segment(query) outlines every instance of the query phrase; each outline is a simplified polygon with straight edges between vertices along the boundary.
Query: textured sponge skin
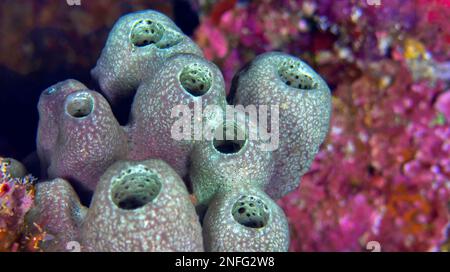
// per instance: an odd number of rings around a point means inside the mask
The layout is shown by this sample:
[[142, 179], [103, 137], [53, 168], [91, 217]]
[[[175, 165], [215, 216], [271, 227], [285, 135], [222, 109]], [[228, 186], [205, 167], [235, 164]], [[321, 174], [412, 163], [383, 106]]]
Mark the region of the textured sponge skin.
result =
[[[81, 232], [82, 243], [88, 251], [203, 251], [203, 242], [201, 236], [201, 226], [183, 182], [170, 166], [159, 160], [150, 160], [141, 162], [119, 162], [110, 167], [100, 181], [98, 186]], [[137, 197], [148, 198], [145, 205], [137, 207], [133, 206], [126, 209], [119, 207], [116, 198], [121, 198], [126, 193]], [[126, 186], [136, 186], [140, 191], [134, 190]], [[114, 188], [121, 185], [120, 182], [127, 182], [124, 187]], [[146, 185], [150, 191], [146, 192]], [[123, 201], [130, 201], [125, 198]]]
[[[169, 57], [177, 54], [188, 53], [203, 56], [202, 52], [194, 42], [185, 35], [182, 32], [168, 17], [158, 12], [150, 10], [132, 13], [124, 16], [118, 20], [111, 31], [105, 46], [96, 66], [91, 72], [92, 76], [98, 81], [102, 90], [110, 101], [114, 103], [122, 98], [132, 96], [142, 80], [157, 71], [162, 63]], [[132, 32], [136, 24], [148, 24], [160, 26], [155, 28], [152, 27], [146, 30], [162, 33], [151, 42], [149, 38], [147, 45], [137, 46], [133, 43]]]
[[[42, 248], [47, 251], [65, 251], [69, 242], [79, 242], [83, 251], [284, 251], [289, 247], [289, 229], [285, 215], [275, 201], [298, 187], [302, 176], [306, 173], [328, 131], [331, 108], [331, 93], [325, 81], [310, 67], [298, 58], [278, 52], [271, 52], [260, 55], [236, 75], [229, 99], [232, 105], [227, 104], [224, 80], [220, 70], [212, 63], [204, 59], [201, 51], [167, 16], [154, 11], [148, 10], [125, 15], [117, 21], [110, 34], [92, 75], [98, 82], [103, 95], [72, 79], [57, 83], [43, 92], [38, 105], [40, 117], [37, 140], [37, 152], [40, 159], [43, 177], [55, 180], [40, 183], [37, 187], [36, 205], [27, 220], [30, 227], [36, 222], [46, 225], [44, 229], [56, 237]], [[252, 138], [246, 129], [255, 130], [257, 137], [261, 135], [261, 128], [247, 111], [237, 111], [235, 118], [244, 122], [236, 123], [223, 115], [231, 105], [260, 109], [265, 106], [278, 108], [278, 115], [268, 112], [268, 120], [275, 116], [280, 118], [266, 127], [276, 138], [276, 148], [267, 149], [267, 139]], [[115, 117], [110, 106], [128, 97], [133, 97], [129, 122], [122, 126]], [[232, 131], [244, 131], [244, 139], [217, 139], [214, 131], [228, 130], [230, 123]], [[174, 136], [179, 118], [188, 114], [188, 136], [180, 138]], [[90, 208], [82, 207], [73, 186], [93, 195]], [[210, 106], [215, 110], [195, 114], [197, 109], [204, 110]], [[200, 122], [200, 137], [195, 133]]]
[[[61, 91], [61, 95], [57, 94], [51, 98], [44, 94], [39, 105], [41, 120], [39, 125], [38, 148], [38, 153], [44, 165], [49, 167], [46, 170], [50, 178], [60, 177], [73, 180], [86, 190], [93, 191], [99, 178], [109, 166], [117, 160], [126, 158], [127, 152], [127, 136], [115, 118], [107, 101], [99, 93], [87, 90], [75, 90], [69, 86], [66, 92], [72, 92], [66, 95], [64, 87]], [[53, 107], [55, 112], [50, 112], [49, 107]], [[72, 85], [73, 81], [62, 83]], [[52, 99], [56, 101], [46, 101]]]
[[[289, 244], [289, 230], [287, 220], [281, 208], [263, 192], [257, 189], [249, 188], [245, 187], [236, 187], [226, 190], [215, 198], [211, 203], [205, 217], [203, 229], [205, 245], [206, 251], [215, 251], [222, 252], [231, 251], [268, 252], [287, 251]], [[264, 216], [260, 213], [264, 213], [265, 218], [262, 219], [258, 218], [253, 219], [262, 227], [247, 226], [238, 222], [243, 220], [234, 215], [240, 213], [239, 209], [246, 209], [248, 210], [241, 211], [244, 217]], [[235, 205], [239, 205], [243, 203], [237, 210], [234, 209]], [[243, 223], [252, 223], [251, 219]], [[253, 204], [255, 209], [248, 208]]]
[[[221, 72], [214, 64], [198, 56], [190, 54], [180, 54], [167, 59], [166, 63], [156, 72], [152, 78], [142, 83], [137, 92], [131, 110], [131, 118], [129, 128], [129, 132], [132, 145], [130, 149], [129, 159], [140, 160], [151, 157], [165, 160], [183, 177], [187, 174], [190, 154], [194, 144], [194, 137], [180, 140], [172, 138], [172, 127], [179, 117], [174, 112], [175, 107], [182, 105], [192, 111], [196, 108], [205, 108], [209, 105], [219, 105], [223, 107], [225, 103], [224, 82]], [[195, 81], [200, 83], [203, 88], [194, 93], [194, 90], [188, 89], [188, 83]], [[191, 69], [194, 74], [187, 74]], [[183, 77], [184, 73], [188, 75]]]
[[27, 229], [32, 235], [38, 225], [51, 239], [47, 239], [41, 245], [41, 249], [45, 251], [66, 251], [68, 244], [72, 241], [80, 241], [79, 230], [85, 218], [87, 212], [87, 208], [80, 204], [79, 198], [71, 186], [66, 180], [60, 179], [56, 179], [49, 181], [36, 184], [35, 205], [28, 213], [25, 219], [28, 227]]

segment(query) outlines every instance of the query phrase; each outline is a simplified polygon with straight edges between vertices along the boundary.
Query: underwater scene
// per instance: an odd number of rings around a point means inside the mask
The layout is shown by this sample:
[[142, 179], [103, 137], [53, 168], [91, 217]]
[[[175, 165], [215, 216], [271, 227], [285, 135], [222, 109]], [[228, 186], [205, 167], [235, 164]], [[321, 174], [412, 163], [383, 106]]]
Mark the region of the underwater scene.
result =
[[450, 245], [450, 0], [123, 0], [1, 0], [0, 8], [0, 252], [380, 252], [449, 252]]

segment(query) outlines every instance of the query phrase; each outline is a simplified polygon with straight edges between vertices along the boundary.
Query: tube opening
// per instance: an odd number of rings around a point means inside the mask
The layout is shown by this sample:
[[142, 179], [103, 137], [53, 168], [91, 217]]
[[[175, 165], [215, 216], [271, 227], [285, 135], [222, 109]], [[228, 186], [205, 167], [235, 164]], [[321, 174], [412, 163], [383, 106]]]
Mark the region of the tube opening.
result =
[[216, 130], [215, 136], [213, 140], [213, 145], [216, 150], [221, 153], [226, 154], [233, 154], [237, 153], [242, 150], [245, 145], [247, 141], [247, 136], [243, 130], [239, 128], [236, 124], [232, 125], [225, 125], [222, 130]]
[[182, 71], [179, 78], [180, 83], [184, 90], [192, 95], [196, 97], [201, 96], [205, 94], [210, 90], [212, 83], [212, 74], [209, 69], [209, 68], [203, 65], [195, 63], [185, 67]]
[[71, 116], [75, 118], [81, 118], [89, 116], [92, 112], [94, 108], [94, 99], [92, 95], [86, 92], [77, 92], [79, 93], [74, 93], [70, 95], [66, 98], [66, 106], [65, 108], [67, 113]]
[[269, 220], [269, 210], [266, 204], [259, 197], [253, 196], [242, 196], [233, 206], [232, 210], [232, 214], [235, 221], [240, 224], [246, 227], [250, 228], [254, 228], [258, 229], [266, 226]]
[[142, 47], [159, 42], [161, 40], [164, 33], [164, 27], [160, 24], [151, 20], [147, 19], [145, 20], [140, 20], [136, 22], [132, 28], [130, 35], [130, 39], [132, 44], [137, 47]]
[[317, 88], [317, 84], [311, 75], [305, 73], [303, 66], [305, 66], [300, 61], [296, 60], [288, 60], [283, 62], [282, 62], [278, 70], [278, 75], [283, 82], [288, 86], [294, 88], [304, 90], [311, 90]]
[[153, 201], [154, 201], [161, 191], [162, 183], [158, 175], [150, 171], [146, 172], [136, 172], [130, 171], [129, 173], [125, 171], [124, 173], [115, 180], [112, 186], [112, 201], [120, 208], [126, 210], [134, 210], [140, 208]]

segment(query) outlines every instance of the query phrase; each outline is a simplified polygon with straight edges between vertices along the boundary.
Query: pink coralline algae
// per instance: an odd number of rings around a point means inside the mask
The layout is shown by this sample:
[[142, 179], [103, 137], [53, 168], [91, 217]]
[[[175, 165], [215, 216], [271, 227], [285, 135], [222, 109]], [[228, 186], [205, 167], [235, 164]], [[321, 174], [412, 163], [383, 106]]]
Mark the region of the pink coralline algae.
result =
[[19, 240], [21, 233], [25, 227], [24, 222], [25, 214], [29, 211], [33, 204], [34, 192], [32, 184], [35, 180], [32, 176], [28, 175], [25, 168], [21, 163], [13, 159], [0, 157], [0, 243], [0, 252], [9, 251], [17, 251], [20, 247]]
[[[200, 49], [163, 14], [149, 10], [129, 14], [118, 20], [111, 32], [97, 64], [92, 73], [109, 101], [114, 104], [128, 97], [133, 97], [129, 123], [123, 126], [117, 121], [105, 97], [74, 80], [61, 81], [43, 92], [38, 105], [40, 116], [37, 145], [43, 173], [50, 179], [37, 184], [35, 206], [28, 214], [26, 222], [32, 237], [36, 235], [33, 225], [39, 226], [38, 231], [45, 234], [39, 246], [43, 251], [65, 251], [76, 243], [82, 251], [286, 251], [289, 246], [289, 230], [287, 217], [275, 201], [297, 187], [301, 176], [306, 172], [328, 130], [331, 110], [330, 90], [324, 80], [304, 62], [290, 55], [274, 52], [261, 55], [239, 73], [228, 101], [260, 108], [280, 103], [279, 141], [273, 146], [260, 136], [263, 131], [248, 111], [238, 110], [231, 117], [224, 113], [228, 107], [223, 76], [216, 66], [204, 58]], [[82, 206], [76, 191], [94, 194], [89, 208]], [[272, 132], [278, 130], [278, 120], [265, 128]], [[198, 138], [198, 124], [203, 124], [204, 132]], [[275, 110], [269, 117], [279, 116]], [[178, 123], [183, 124], [181, 132], [177, 127]], [[198, 114], [198, 108], [205, 110]]]
[[[303, 177], [301, 188], [281, 199], [279, 203], [286, 213], [291, 227], [291, 251], [365, 251], [369, 241], [379, 242], [382, 251], [449, 251], [450, 159], [450, 99], [449, 80], [450, 36], [448, 24], [450, 2], [446, 0], [380, 1], [381, 5], [369, 5], [369, 1], [304, 0], [230, 1], [219, 2], [234, 3], [229, 5], [213, 4], [209, 1], [196, 1], [203, 15], [202, 22], [196, 33], [196, 40], [211, 53], [207, 56], [223, 68], [226, 85], [233, 85], [233, 74], [262, 51], [279, 49], [309, 61], [333, 88], [333, 109], [329, 134], [311, 167], [310, 172]], [[227, 38], [227, 53], [212, 40], [206, 38], [210, 33]]]
[[438, 96], [437, 100], [435, 104], [435, 109], [442, 114], [443, 114], [443, 116], [446, 120], [450, 120], [450, 92], [445, 92]]

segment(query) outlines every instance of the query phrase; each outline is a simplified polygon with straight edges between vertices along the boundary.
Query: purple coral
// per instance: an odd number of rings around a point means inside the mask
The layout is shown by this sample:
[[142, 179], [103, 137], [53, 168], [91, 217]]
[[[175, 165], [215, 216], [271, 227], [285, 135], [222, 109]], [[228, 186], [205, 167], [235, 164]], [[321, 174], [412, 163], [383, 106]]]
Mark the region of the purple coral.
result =
[[13, 159], [0, 157], [0, 252], [7, 251], [17, 251], [19, 247], [18, 239], [24, 227], [24, 217], [31, 207], [33, 203], [33, 186], [34, 178], [30, 175], [26, 175], [27, 171], [21, 163]]
[[[212, 119], [209, 124], [212, 128], [213, 137], [196, 143], [195, 147], [192, 154], [192, 166], [190, 174], [190, 178], [193, 185], [193, 191], [199, 203], [206, 206], [211, 200], [220, 190], [229, 189], [232, 187], [247, 185], [263, 190], [269, 181], [273, 170], [273, 163], [272, 152], [264, 150], [263, 145], [266, 144], [261, 138], [256, 139], [251, 137], [250, 132], [257, 130], [254, 120], [247, 119], [245, 113], [238, 111], [235, 117], [214, 123]], [[232, 137], [227, 138], [226, 135], [232, 135]]]

